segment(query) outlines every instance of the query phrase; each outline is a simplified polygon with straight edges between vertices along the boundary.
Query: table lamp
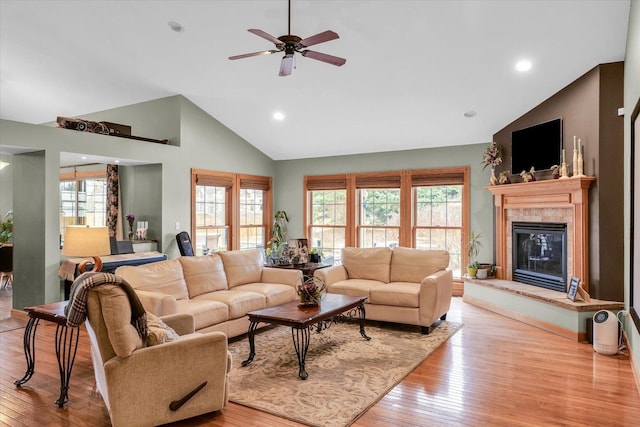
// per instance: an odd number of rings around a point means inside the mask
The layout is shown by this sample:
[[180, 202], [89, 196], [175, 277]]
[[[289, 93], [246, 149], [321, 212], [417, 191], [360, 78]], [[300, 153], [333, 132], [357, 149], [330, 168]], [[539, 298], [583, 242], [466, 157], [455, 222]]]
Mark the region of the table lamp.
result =
[[[74, 257], [92, 257], [94, 266], [93, 271], [101, 271], [102, 267], [102, 261], [99, 257], [103, 255], [108, 255], [111, 253], [108, 229], [107, 227], [71, 226], [66, 227], [64, 243], [62, 251], [62, 255]], [[92, 261], [84, 260], [78, 266], [78, 271], [83, 274], [86, 270], [86, 264]]]

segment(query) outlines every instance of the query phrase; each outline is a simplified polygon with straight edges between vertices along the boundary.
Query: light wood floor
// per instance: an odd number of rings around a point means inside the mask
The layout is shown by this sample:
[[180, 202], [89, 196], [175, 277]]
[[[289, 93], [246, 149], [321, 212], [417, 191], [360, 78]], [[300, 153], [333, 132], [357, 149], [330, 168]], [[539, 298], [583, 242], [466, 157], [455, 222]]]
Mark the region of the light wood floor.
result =
[[[359, 427], [424, 426], [640, 426], [640, 395], [633, 379], [628, 356], [605, 356], [594, 353], [590, 345], [576, 343], [465, 303], [459, 298], [454, 298], [448, 320], [465, 323], [465, 327], [434, 353], [354, 424]], [[0, 333], [0, 426], [110, 426], [108, 414], [95, 388], [87, 338], [83, 332], [71, 380], [70, 401], [62, 410], [52, 404], [59, 394], [59, 378], [53, 347], [55, 327], [42, 321], [37, 332], [35, 376], [21, 389], [16, 389], [12, 382], [23, 375], [25, 368], [22, 340], [24, 328]], [[231, 403], [222, 411], [205, 415], [180, 424], [191, 426], [299, 426], [299, 424]]]

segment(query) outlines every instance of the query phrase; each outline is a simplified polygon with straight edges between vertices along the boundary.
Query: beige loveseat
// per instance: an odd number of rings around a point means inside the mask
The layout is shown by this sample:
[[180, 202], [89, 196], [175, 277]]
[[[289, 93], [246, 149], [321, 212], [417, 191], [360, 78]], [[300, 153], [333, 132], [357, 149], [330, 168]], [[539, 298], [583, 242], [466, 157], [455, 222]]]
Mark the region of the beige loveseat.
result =
[[444, 320], [449, 309], [452, 295], [452, 272], [447, 269], [449, 262], [449, 252], [441, 250], [423, 250], [401, 247], [385, 248], [343, 248], [342, 253], [342, 264], [315, 271], [314, 276], [324, 279], [328, 292], [356, 296], [368, 296], [365, 306], [367, 319], [422, 326], [422, 333], [429, 334], [431, 326], [438, 323], [440, 319]]
[[177, 313], [189, 313], [195, 317], [195, 330], [199, 332], [220, 331], [231, 337], [246, 333], [249, 327], [248, 312], [297, 300], [296, 286], [301, 282], [302, 274], [299, 270], [289, 270], [265, 267], [261, 251], [257, 249], [220, 252], [205, 256], [185, 256], [170, 260], [137, 266], [121, 266], [114, 273], [127, 281], [135, 290], [145, 309], [159, 317]]

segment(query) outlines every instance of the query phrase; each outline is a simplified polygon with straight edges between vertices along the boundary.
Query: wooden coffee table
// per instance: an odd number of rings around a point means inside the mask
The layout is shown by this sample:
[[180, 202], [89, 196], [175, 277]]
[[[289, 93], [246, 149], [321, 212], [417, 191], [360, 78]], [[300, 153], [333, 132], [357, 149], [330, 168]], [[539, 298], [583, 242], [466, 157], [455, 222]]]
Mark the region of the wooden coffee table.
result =
[[250, 352], [248, 359], [242, 362], [242, 366], [247, 366], [252, 363], [255, 355], [255, 346], [254, 339], [255, 331], [259, 323], [288, 326], [292, 327], [292, 337], [299, 364], [299, 377], [304, 380], [308, 377], [305, 367], [305, 361], [310, 341], [310, 333], [314, 325], [319, 333], [328, 326], [328, 322], [339, 316], [354, 318], [354, 314], [358, 314], [360, 331], [361, 336], [370, 341], [364, 330], [365, 311], [364, 304], [366, 297], [358, 297], [336, 294], [326, 294], [319, 306], [302, 306], [296, 301], [260, 310], [249, 312], [248, 315], [250, 322], [248, 333]]

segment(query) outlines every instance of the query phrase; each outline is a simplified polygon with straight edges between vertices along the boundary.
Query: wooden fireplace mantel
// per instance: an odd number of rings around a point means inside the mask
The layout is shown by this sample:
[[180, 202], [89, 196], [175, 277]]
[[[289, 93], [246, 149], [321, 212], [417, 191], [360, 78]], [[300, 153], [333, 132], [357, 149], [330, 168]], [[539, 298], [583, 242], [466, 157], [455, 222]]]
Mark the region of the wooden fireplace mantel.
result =
[[595, 177], [576, 177], [565, 179], [558, 179], [490, 186], [486, 188], [494, 195], [496, 238], [496, 249], [497, 278], [511, 280], [511, 272], [506, 270], [510, 262], [511, 253], [508, 249], [507, 238], [512, 232], [507, 216], [508, 211], [512, 209], [541, 209], [568, 208], [571, 213], [572, 232], [570, 233], [573, 251], [570, 265], [566, 265], [569, 277], [577, 277], [581, 279], [583, 288], [588, 291], [589, 262], [588, 257], [588, 190]]

